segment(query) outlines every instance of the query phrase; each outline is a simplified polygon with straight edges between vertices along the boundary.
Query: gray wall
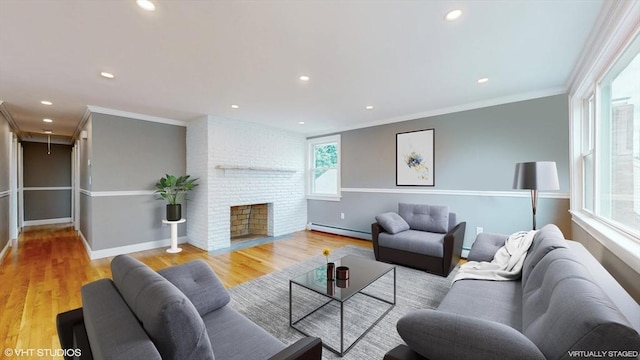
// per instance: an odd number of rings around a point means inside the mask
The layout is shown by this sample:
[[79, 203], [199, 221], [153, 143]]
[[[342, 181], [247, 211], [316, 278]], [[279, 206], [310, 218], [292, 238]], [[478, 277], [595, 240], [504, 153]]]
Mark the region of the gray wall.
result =
[[[24, 199], [24, 220], [27, 221], [71, 218], [71, 155], [72, 147], [68, 145], [51, 144], [51, 153], [48, 155], [48, 145], [44, 143], [22, 142], [23, 152], [23, 177]], [[70, 189], [40, 190], [29, 189], [30, 188], [47, 187], [52, 188], [61, 187]]]
[[[401, 201], [447, 205], [458, 214], [459, 220], [468, 222], [464, 247], [469, 248], [475, 238], [475, 227], [483, 227], [485, 232], [508, 233], [531, 228], [531, 203], [527, 191], [513, 191], [512, 185], [515, 162], [549, 160], [557, 162], [561, 189], [558, 198], [540, 198], [538, 206], [538, 228], [546, 223], [556, 223], [567, 238], [571, 237], [568, 194], [569, 190], [568, 141], [569, 137], [567, 96], [554, 96], [431, 117], [348, 131], [341, 133], [342, 159], [342, 188], [351, 191], [343, 191], [341, 202], [308, 200], [308, 222], [368, 233], [376, 215], [382, 212], [397, 210], [397, 203]], [[435, 187], [395, 186], [396, 133], [435, 128]], [[339, 219], [342, 211], [346, 219]]]
[[[89, 135], [88, 139], [81, 141], [81, 174], [80, 184], [84, 190], [81, 200], [81, 231], [93, 250], [101, 250], [170, 238], [169, 227], [162, 224], [165, 213], [165, 202], [156, 200], [156, 195], [143, 193], [153, 191], [155, 182], [167, 173], [184, 175], [186, 167], [186, 127], [170, 125], [103, 114], [93, 113], [85, 128]], [[186, 226], [179, 226], [179, 236], [186, 235]], [[131, 194], [121, 192], [139, 192]]]
[[0, 112], [0, 251], [2, 251], [9, 241], [10, 234], [9, 230], [10, 212], [9, 192], [10, 188], [10, 181], [9, 177], [10, 171], [10, 157], [9, 159], [11, 143], [9, 135], [11, 130], [8, 123], [2, 114]]

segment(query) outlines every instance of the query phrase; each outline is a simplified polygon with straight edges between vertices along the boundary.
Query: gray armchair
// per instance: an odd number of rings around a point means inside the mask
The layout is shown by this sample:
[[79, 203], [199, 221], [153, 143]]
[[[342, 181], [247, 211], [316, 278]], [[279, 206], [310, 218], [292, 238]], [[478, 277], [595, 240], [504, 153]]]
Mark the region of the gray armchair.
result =
[[419, 269], [442, 276], [447, 276], [460, 259], [466, 226], [466, 222], [457, 223], [456, 213], [449, 212], [448, 206], [433, 206], [421, 204], [415, 204], [399, 203], [398, 213], [389, 212], [376, 216], [376, 222], [372, 224], [372, 236], [375, 258], [379, 261], [394, 263]]

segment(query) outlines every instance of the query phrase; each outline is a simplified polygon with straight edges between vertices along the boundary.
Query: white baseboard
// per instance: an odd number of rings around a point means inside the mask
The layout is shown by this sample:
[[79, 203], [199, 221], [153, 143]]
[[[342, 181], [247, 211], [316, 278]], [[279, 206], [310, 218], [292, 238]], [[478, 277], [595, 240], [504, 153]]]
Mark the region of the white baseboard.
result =
[[365, 232], [335, 227], [322, 225], [321, 224], [309, 223], [306, 229], [319, 231], [333, 234], [347, 236], [367, 240], [371, 240], [371, 234]]
[[0, 252], [0, 263], [1, 265], [3, 261], [5, 256], [8, 252], [13, 240], [9, 240], [5, 245], [3, 249]]
[[29, 226], [46, 225], [55, 224], [66, 223], [70, 223], [73, 221], [71, 217], [67, 218], [56, 218], [52, 219], [32, 220], [24, 221], [24, 226]]
[[[79, 230], [79, 234], [89, 257], [92, 260], [110, 257], [142, 251], [150, 250], [165, 247], [170, 247], [171, 241], [170, 239], [165, 239], [136, 244], [122, 246], [98, 250], [92, 250], [83, 234]], [[188, 238], [186, 236], [178, 237], [178, 243], [183, 244], [188, 242]]]

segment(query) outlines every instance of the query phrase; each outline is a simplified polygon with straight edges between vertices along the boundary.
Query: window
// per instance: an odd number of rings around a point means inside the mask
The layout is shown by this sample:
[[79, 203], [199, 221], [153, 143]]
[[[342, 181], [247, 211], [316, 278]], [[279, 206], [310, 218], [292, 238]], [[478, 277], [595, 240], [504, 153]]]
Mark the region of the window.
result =
[[588, 212], [592, 213], [594, 206], [594, 192], [593, 188], [594, 184], [594, 165], [593, 161], [594, 155], [594, 96], [592, 95], [584, 102], [583, 113], [583, 128], [581, 152], [582, 152], [582, 158], [583, 182], [584, 190], [582, 195], [583, 199], [583, 209]]
[[604, 226], [615, 230], [640, 243], [640, 80], [640, 37], [636, 37], [616, 59], [608, 65], [597, 83], [592, 83], [584, 90], [580, 112], [578, 147], [581, 175], [580, 182], [576, 185], [581, 192], [577, 194], [581, 199], [579, 207], [584, 213]]
[[599, 83], [597, 104], [600, 113], [596, 117], [597, 140], [595, 150], [595, 170], [596, 185], [594, 190], [595, 214], [613, 225], [636, 235], [640, 235], [640, 71], [640, 38], [636, 38], [617, 60]]
[[338, 201], [340, 198], [340, 135], [312, 139], [308, 140], [308, 163], [307, 186], [307, 197], [311, 199], [330, 200]]

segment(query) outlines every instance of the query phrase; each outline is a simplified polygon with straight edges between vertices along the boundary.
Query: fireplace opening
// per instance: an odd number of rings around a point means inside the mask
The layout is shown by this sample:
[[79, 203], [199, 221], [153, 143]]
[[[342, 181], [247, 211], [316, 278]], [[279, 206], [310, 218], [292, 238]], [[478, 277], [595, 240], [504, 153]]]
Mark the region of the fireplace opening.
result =
[[230, 216], [230, 235], [231, 241], [244, 241], [257, 239], [267, 237], [269, 232], [269, 213], [268, 204], [264, 203], [265, 204], [257, 204], [234, 206], [231, 207]]

